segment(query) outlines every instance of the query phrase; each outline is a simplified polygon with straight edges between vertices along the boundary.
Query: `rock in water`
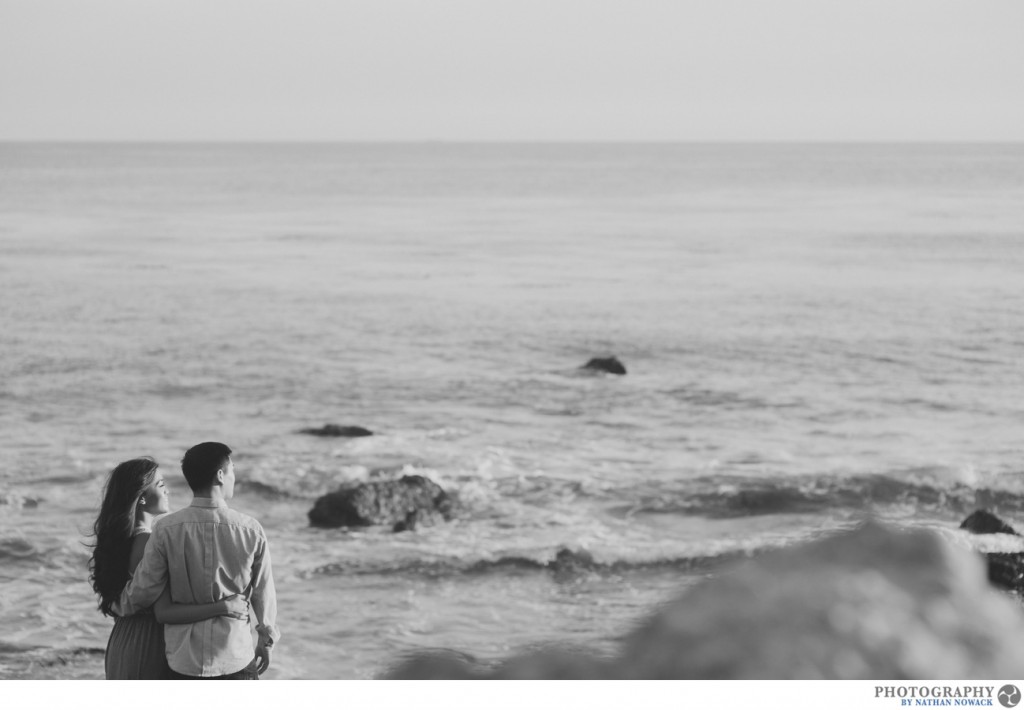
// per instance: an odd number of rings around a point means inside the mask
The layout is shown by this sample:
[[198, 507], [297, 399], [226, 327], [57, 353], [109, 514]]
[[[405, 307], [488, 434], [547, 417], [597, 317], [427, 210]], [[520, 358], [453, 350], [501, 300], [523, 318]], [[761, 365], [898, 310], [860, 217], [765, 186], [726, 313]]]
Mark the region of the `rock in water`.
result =
[[423, 476], [411, 475], [396, 480], [367, 482], [353, 485], [343, 486], [336, 491], [320, 497], [308, 514], [310, 524], [319, 527], [359, 527], [373, 525], [389, 525], [394, 527], [412, 520], [414, 525], [429, 525], [442, 520], [450, 520], [453, 512], [453, 500], [440, 486]]
[[[1024, 591], [1024, 553], [1016, 552], [989, 552], [985, 554], [988, 565], [988, 577], [992, 583], [1004, 588], [1017, 591]], [[976, 534], [1003, 534], [1021, 536], [1014, 529], [988, 510], [977, 510], [961, 523], [960, 528]]]
[[988, 566], [988, 578], [994, 584], [1003, 588], [1019, 592], [1024, 591], [1024, 553], [1010, 553], [990, 552], [985, 555]]
[[[611, 659], [583, 654], [559, 655], [559, 663], [548, 666], [530, 653], [515, 658], [491, 672], [462, 667], [453, 659], [441, 670], [436, 664], [428, 672], [483, 678], [507, 677], [514, 665], [516, 677], [543, 679], [567, 678], [670, 679], [973, 679], [1015, 677], [1024, 665], [1024, 617], [1011, 599], [986, 583], [982, 561], [968, 550], [951, 545], [932, 531], [897, 531], [870, 522], [860, 528], [797, 547], [771, 551], [701, 582], [640, 624]], [[391, 678], [420, 678], [414, 658], [387, 675]]]
[[561, 583], [570, 582], [586, 577], [597, 568], [597, 564], [591, 554], [584, 550], [573, 550], [563, 547], [558, 550], [554, 559], [545, 566], [554, 573], [555, 580]]
[[13, 508], [34, 508], [39, 505], [40, 499], [28, 497], [13, 493], [0, 493], [0, 505], [7, 505]]
[[1001, 533], [1013, 535], [1019, 535], [1014, 529], [995, 515], [986, 510], [977, 510], [966, 518], [961, 524], [959, 528], [978, 534], [988, 534]]
[[397, 532], [414, 531], [418, 528], [419, 522], [419, 510], [415, 510], [409, 513], [408, 513], [405, 519], [394, 524], [392, 528], [392, 532], [399, 533]]
[[603, 372], [618, 375], [623, 375], [627, 374], [625, 367], [615, 356], [604, 358], [593, 358], [583, 365], [581, 369]]
[[299, 430], [299, 433], [325, 437], [359, 437], [372, 436], [374, 432], [359, 426], [344, 426], [329, 423], [319, 428], [307, 428]]

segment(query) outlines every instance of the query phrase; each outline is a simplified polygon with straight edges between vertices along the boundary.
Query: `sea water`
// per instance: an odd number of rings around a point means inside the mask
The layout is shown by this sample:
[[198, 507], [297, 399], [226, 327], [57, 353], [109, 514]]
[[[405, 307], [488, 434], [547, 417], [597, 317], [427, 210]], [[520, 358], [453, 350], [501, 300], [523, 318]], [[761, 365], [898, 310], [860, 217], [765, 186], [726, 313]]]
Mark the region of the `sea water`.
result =
[[[190, 500], [178, 463], [186, 447], [210, 439], [232, 446], [239, 481], [232, 506], [259, 518], [269, 534], [282, 634], [269, 678], [372, 679], [413, 650], [452, 648], [488, 663], [541, 645], [563, 644], [609, 654], [643, 616], [736, 559], [808, 540], [872, 517], [951, 532], [974, 507], [990, 507], [1011, 521], [1024, 519], [1024, 369], [1024, 145], [437, 144], [0, 144], [0, 678], [99, 678], [110, 620], [100, 615], [87, 580], [88, 540], [105, 476], [118, 461], [149, 454], [161, 462], [176, 509]], [[342, 484], [407, 474], [427, 475], [460, 500], [455, 521], [412, 531], [310, 528], [306, 515], [316, 498]], [[368, 427], [372, 437], [327, 440], [296, 432], [327, 423]], [[611, 354], [626, 364], [626, 376], [586, 374], [578, 366]], [[577, 556], [568, 570], [552, 563], [563, 549]]]

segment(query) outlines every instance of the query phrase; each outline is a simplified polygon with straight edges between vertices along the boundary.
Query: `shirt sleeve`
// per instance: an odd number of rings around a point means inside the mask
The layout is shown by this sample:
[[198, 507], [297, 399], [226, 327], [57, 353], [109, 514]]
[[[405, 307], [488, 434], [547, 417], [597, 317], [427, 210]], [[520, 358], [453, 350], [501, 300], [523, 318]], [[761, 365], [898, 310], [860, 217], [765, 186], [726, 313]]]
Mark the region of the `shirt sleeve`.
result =
[[129, 616], [149, 607], [158, 599], [167, 583], [168, 575], [166, 548], [166, 537], [158, 527], [152, 534], [144, 552], [143, 557], [118, 600], [113, 606], [114, 612], [121, 616]]
[[262, 641], [268, 638], [276, 643], [280, 637], [280, 633], [276, 623], [277, 610], [276, 597], [276, 591], [273, 579], [270, 552], [265, 534], [261, 528], [253, 563], [252, 576], [252, 593], [250, 599], [251, 605], [257, 622], [256, 629]]

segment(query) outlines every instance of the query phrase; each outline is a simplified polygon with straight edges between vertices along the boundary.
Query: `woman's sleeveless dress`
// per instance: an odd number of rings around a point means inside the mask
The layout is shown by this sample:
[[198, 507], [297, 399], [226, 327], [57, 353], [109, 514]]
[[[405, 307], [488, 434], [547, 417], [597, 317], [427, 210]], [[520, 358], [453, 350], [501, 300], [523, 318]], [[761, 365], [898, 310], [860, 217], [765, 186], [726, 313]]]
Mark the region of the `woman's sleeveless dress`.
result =
[[[169, 675], [169, 668], [166, 660], [163, 625], [157, 621], [150, 609], [131, 616], [115, 618], [115, 623], [107, 644], [105, 656], [105, 679], [141, 680], [150, 679], [167, 679]], [[135, 534], [149, 531], [136, 529]]]

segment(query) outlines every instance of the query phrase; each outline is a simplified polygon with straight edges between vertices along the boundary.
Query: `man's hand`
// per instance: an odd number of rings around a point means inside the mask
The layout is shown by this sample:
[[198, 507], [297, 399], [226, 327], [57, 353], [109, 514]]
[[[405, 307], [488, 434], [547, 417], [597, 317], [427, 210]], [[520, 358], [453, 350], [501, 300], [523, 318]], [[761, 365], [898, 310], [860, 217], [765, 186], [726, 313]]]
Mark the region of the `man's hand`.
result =
[[222, 599], [225, 607], [224, 616], [246, 621], [250, 620], [248, 615], [249, 605], [248, 601], [242, 594], [236, 594]]
[[257, 643], [255, 653], [256, 671], [260, 676], [270, 667], [272, 652], [272, 642], [267, 646], [267, 640], [260, 638]]

